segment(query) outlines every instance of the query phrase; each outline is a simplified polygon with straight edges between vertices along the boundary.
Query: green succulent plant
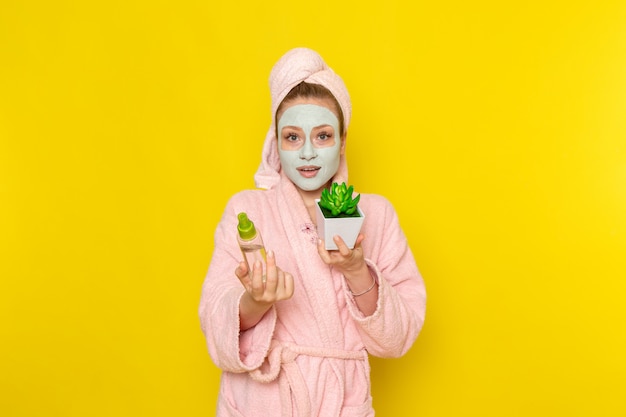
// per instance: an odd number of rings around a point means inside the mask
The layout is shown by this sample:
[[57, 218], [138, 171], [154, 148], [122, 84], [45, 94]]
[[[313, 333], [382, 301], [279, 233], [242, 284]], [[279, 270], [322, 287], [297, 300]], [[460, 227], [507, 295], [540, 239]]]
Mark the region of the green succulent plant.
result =
[[357, 209], [357, 205], [360, 199], [360, 194], [357, 194], [355, 198], [352, 198], [354, 188], [352, 185], [348, 187], [345, 182], [340, 184], [336, 183], [332, 183], [330, 190], [323, 188], [319, 204], [326, 216], [327, 217], [355, 217], [359, 216]]

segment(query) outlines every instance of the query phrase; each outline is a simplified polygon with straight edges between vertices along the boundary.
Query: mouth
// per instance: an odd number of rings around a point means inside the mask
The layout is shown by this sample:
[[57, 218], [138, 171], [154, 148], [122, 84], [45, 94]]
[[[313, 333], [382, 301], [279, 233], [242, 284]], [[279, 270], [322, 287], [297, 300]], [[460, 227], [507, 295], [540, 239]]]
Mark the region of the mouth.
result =
[[297, 169], [300, 174], [301, 175], [306, 178], [310, 178], [314, 177], [321, 168], [322, 167], [316, 166], [302, 166], [297, 168]]

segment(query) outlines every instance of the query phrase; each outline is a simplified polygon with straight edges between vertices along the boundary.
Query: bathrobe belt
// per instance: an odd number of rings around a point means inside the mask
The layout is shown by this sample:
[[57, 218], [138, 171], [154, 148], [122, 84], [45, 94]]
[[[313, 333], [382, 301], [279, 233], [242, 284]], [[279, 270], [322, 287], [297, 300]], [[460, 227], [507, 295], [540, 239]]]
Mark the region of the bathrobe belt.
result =
[[367, 350], [352, 351], [318, 347], [309, 347], [288, 343], [279, 342], [274, 340], [270, 348], [270, 352], [267, 358], [269, 365], [269, 370], [263, 373], [259, 368], [249, 372], [250, 376], [256, 381], [265, 383], [274, 381], [282, 370], [284, 377], [279, 380], [280, 393], [283, 415], [288, 416], [292, 415], [291, 405], [292, 405], [291, 397], [292, 393], [300, 416], [311, 416], [311, 408], [309, 395], [305, 380], [295, 362], [296, 356], [303, 355], [325, 358], [356, 360], [367, 360]]

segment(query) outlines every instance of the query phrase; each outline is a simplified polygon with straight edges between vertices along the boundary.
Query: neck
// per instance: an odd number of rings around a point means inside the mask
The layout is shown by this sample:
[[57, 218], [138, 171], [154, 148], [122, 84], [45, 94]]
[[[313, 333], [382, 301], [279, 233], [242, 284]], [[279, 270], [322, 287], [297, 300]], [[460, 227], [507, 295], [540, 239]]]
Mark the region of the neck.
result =
[[296, 185], [296, 188], [302, 199], [308, 212], [312, 222], [316, 225], [315, 206], [315, 200], [320, 198], [323, 189], [330, 186], [330, 182], [323, 187], [319, 189], [309, 191], [300, 189]]
[[320, 199], [321, 195], [322, 188], [317, 190], [307, 191], [296, 187], [304, 203], [307, 208], [312, 207], [314, 207], [315, 201], [315, 199]]

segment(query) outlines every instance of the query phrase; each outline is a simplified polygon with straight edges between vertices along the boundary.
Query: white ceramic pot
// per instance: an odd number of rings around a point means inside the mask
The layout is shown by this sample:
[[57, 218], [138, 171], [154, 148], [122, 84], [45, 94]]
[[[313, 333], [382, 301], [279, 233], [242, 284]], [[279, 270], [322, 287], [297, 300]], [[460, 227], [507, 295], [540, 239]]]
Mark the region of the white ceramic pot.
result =
[[319, 199], [316, 199], [315, 202], [318, 236], [323, 239], [327, 250], [336, 250], [338, 249], [333, 240], [333, 236], [337, 235], [341, 236], [345, 243], [350, 249], [354, 248], [355, 242], [361, 229], [365, 216], [357, 204], [357, 210], [360, 216], [356, 217], [330, 218], [325, 217], [319, 205]]

